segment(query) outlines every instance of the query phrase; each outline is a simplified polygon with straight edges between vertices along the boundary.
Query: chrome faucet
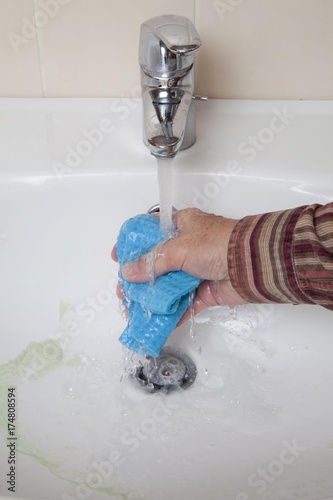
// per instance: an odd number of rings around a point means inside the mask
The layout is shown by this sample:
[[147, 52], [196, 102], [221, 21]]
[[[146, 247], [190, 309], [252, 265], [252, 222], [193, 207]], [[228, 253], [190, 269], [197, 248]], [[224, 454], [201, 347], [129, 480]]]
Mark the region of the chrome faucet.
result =
[[194, 53], [201, 45], [200, 37], [190, 20], [182, 16], [170, 15], [162, 15], [148, 20], [141, 25], [139, 51], [139, 63], [141, 67], [141, 78], [143, 113], [144, 143], [149, 147], [152, 154], [159, 157], [173, 158], [179, 150], [189, 147], [195, 142], [195, 111], [193, 99], [194, 79], [193, 69], [194, 59]]

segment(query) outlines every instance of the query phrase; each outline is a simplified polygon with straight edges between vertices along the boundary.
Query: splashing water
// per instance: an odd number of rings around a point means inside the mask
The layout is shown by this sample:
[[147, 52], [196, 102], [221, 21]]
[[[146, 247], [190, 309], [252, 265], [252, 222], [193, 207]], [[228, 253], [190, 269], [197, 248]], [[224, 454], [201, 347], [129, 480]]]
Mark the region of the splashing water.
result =
[[195, 337], [195, 330], [194, 311], [194, 303], [195, 291], [193, 291], [189, 293], [189, 298], [190, 318], [190, 336], [193, 340]]
[[237, 320], [237, 306], [233, 306], [235, 307], [228, 307], [230, 314], [233, 320]]
[[146, 362], [146, 357], [139, 354], [125, 347], [122, 348], [123, 354], [123, 363], [124, 371], [125, 372], [121, 373], [120, 380], [122, 382], [126, 380], [134, 374], [138, 366]]
[[146, 269], [149, 279], [149, 283], [151, 286], [154, 285], [155, 278], [154, 269], [154, 261], [156, 257], [157, 253], [157, 250], [153, 250], [149, 253], [148, 253], [146, 261]]

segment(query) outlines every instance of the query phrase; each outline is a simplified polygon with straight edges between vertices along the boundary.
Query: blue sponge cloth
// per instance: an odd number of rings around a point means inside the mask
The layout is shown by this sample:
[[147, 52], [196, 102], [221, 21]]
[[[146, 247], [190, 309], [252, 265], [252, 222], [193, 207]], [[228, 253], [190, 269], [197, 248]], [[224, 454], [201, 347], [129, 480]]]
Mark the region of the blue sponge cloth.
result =
[[[189, 304], [189, 294], [196, 289], [202, 280], [194, 277], [182, 271], [172, 271], [155, 279], [152, 283], [132, 283], [127, 281], [120, 276], [121, 285], [125, 296], [124, 303], [128, 310], [128, 325], [119, 339], [122, 344], [129, 348], [142, 354], [157, 357], [170, 334], [186, 310]], [[117, 241], [116, 247], [118, 260], [120, 265], [135, 260], [146, 253], [168, 236], [160, 232], [159, 219], [151, 215], [143, 214], [127, 220], [122, 226]]]

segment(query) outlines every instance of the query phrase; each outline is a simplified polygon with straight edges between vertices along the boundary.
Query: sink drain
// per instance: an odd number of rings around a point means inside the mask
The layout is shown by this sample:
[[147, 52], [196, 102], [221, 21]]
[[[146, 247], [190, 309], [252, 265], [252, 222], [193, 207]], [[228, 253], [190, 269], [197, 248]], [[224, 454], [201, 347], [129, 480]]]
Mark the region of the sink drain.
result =
[[[147, 214], [152, 214], [161, 212], [160, 211], [160, 204], [156, 204], [152, 206], [148, 209]], [[177, 210], [173, 205], [172, 208], [173, 211], [177, 211]]]
[[160, 391], [167, 392], [171, 390], [188, 388], [195, 380], [197, 372], [195, 364], [188, 355], [174, 348], [169, 347], [162, 349], [159, 357], [155, 358], [148, 356], [143, 363], [138, 366], [134, 374], [136, 380], [140, 386], [149, 392], [156, 392]]

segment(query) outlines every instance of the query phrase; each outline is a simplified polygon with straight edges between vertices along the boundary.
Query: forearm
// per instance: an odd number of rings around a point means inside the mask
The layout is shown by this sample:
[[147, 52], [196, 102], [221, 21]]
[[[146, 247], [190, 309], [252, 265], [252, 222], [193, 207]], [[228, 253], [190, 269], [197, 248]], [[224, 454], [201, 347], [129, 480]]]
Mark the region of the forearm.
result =
[[319, 304], [333, 310], [333, 203], [324, 206], [316, 205], [305, 206], [290, 210], [246, 217], [240, 220], [234, 229], [230, 238], [228, 252], [228, 266], [231, 283], [239, 295], [249, 302], [256, 303], [300, 303]]

